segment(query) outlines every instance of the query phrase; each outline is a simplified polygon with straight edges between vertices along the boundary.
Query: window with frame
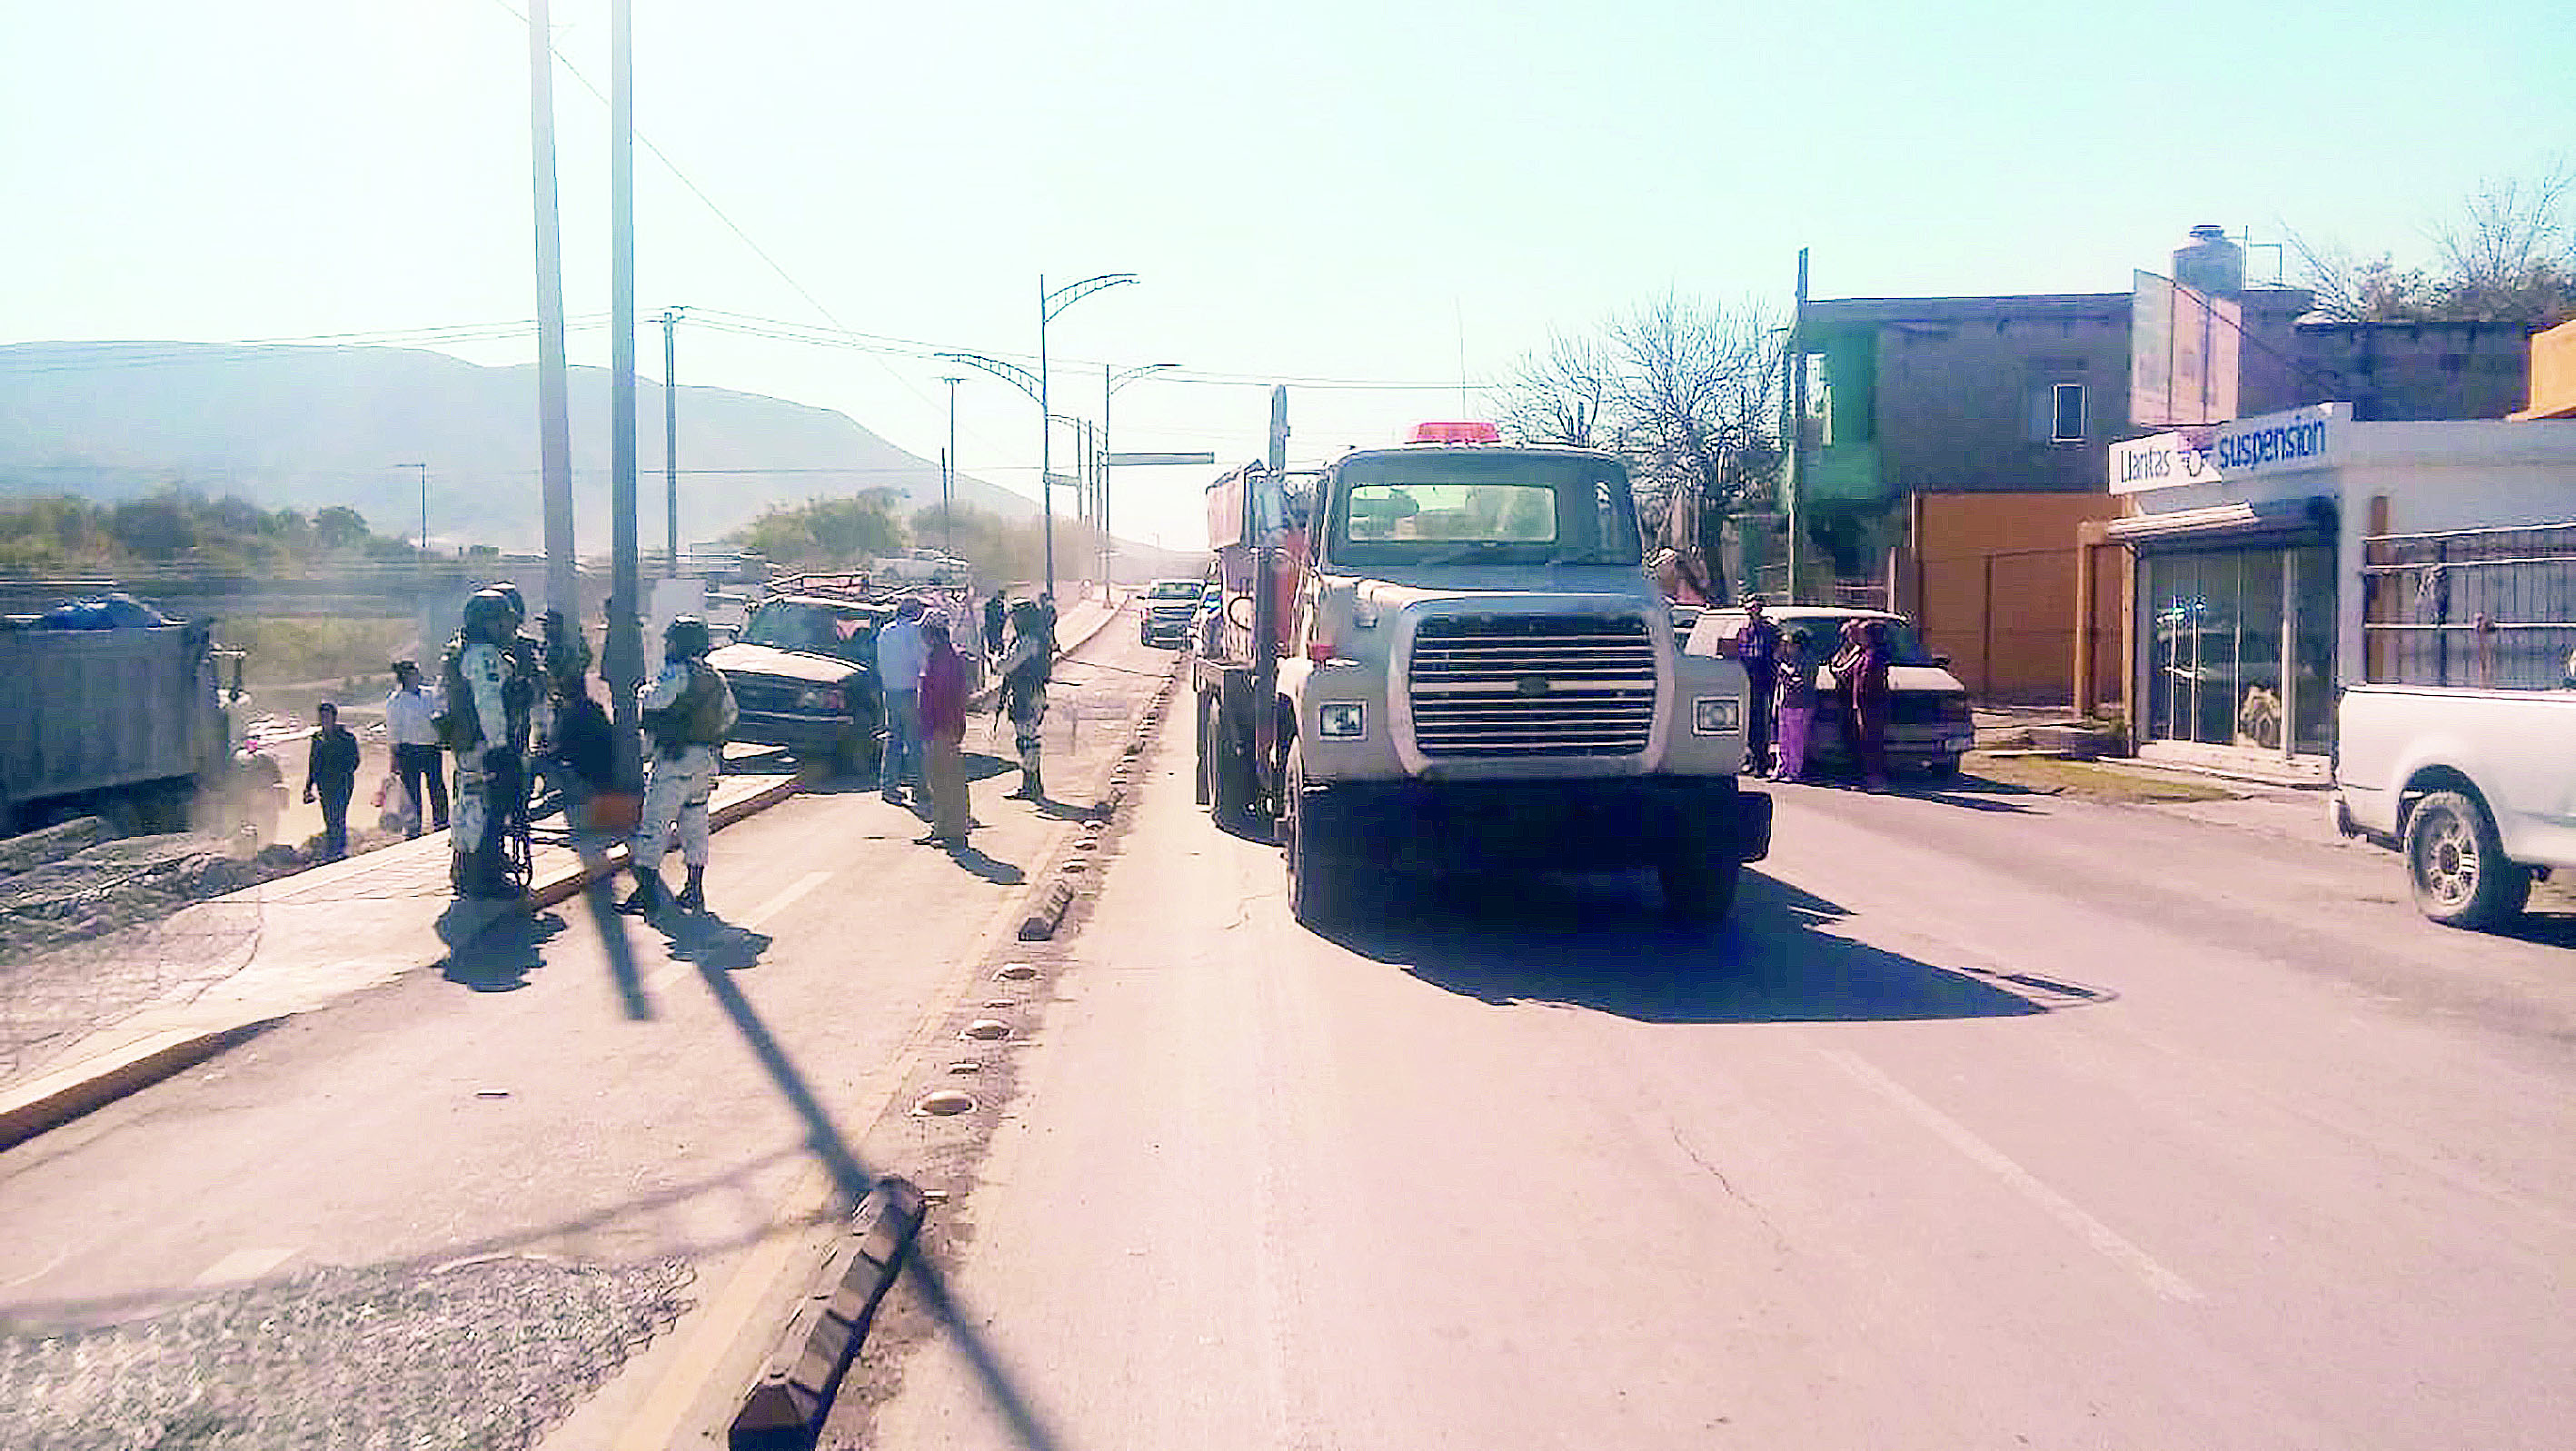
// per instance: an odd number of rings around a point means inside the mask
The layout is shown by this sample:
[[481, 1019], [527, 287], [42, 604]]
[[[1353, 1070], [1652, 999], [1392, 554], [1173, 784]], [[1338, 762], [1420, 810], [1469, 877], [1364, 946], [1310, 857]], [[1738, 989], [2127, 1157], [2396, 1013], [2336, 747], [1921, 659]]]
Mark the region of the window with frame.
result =
[[2071, 443], [2084, 441], [2086, 437], [2086, 388], [2082, 383], [2055, 383], [2050, 388], [2050, 441], [2054, 443]]

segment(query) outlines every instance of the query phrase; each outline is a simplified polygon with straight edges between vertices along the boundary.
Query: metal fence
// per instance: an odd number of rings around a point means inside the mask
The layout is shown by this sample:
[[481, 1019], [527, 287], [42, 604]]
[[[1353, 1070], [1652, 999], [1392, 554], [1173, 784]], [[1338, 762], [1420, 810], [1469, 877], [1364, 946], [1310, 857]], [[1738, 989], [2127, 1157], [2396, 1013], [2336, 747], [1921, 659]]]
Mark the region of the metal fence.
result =
[[2538, 526], [2372, 536], [2364, 538], [2364, 678], [2371, 683], [2545, 690], [2567, 685], [2576, 661], [2576, 522]]

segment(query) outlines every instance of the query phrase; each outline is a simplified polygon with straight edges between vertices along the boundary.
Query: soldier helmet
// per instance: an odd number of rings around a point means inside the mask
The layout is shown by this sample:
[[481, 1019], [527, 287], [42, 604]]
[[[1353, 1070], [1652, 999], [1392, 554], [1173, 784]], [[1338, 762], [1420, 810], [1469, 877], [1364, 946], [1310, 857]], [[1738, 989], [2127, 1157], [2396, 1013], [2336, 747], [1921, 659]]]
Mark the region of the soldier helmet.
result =
[[499, 644], [515, 629], [515, 619], [508, 597], [497, 589], [486, 588], [469, 597], [463, 609], [463, 632], [468, 638]]
[[695, 658], [705, 656], [713, 647], [710, 631], [704, 619], [693, 615], [681, 615], [670, 621], [665, 630], [664, 637], [667, 650], [683, 658]]

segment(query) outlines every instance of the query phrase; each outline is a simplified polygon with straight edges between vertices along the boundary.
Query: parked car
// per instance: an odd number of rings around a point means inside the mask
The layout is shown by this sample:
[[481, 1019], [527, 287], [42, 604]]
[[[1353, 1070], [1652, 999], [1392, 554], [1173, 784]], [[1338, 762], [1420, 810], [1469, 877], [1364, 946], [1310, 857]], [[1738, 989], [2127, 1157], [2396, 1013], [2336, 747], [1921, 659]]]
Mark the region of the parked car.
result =
[[[1891, 767], [1945, 776], [1956, 774], [1962, 755], [1973, 746], [1974, 729], [1968, 693], [1947, 667], [1948, 657], [1929, 653], [1909, 619], [1889, 612], [1837, 607], [1782, 605], [1765, 612], [1784, 632], [1801, 626], [1810, 633], [1809, 649], [1820, 664], [1819, 685], [1830, 699], [1836, 683], [1827, 662], [1839, 648], [1842, 629], [1852, 619], [1880, 621], [1892, 652], [1890, 717], [1886, 752]], [[1685, 652], [1732, 658], [1735, 637], [1748, 618], [1740, 607], [1711, 607], [1701, 611], [1688, 636]], [[1841, 712], [1820, 706], [1809, 739], [1809, 763], [1823, 768], [1845, 770], [1855, 767]]]
[[1138, 627], [1140, 644], [1182, 646], [1188, 641], [1192, 622], [1202, 595], [1203, 582], [1193, 577], [1156, 580], [1142, 597]]
[[874, 672], [875, 632], [893, 616], [890, 605], [824, 595], [790, 594], [771, 597], [753, 608], [737, 642], [718, 648], [708, 658], [728, 679], [740, 713], [733, 739], [785, 747], [805, 758], [825, 761], [842, 774], [861, 773], [875, 762], [880, 745], [881, 694]]

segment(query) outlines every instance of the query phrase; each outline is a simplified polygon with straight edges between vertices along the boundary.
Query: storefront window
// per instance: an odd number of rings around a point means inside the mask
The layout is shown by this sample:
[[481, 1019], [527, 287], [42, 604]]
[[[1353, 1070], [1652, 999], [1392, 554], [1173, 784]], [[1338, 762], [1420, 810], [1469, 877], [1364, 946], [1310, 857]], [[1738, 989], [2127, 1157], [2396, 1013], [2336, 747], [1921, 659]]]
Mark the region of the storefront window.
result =
[[[2332, 581], [2330, 552], [2322, 550], [2241, 549], [2230, 551], [2151, 554], [2141, 561], [2150, 624], [2146, 724], [2153, 738], [2270, 751], [2282, 750], [2287, 732], [2298, 750], [2323, 751], [2331, 715]], [[2305, 610], [2294, 628], [2290, 613], [2294, 583]], [[2293, 555], [2307, 568], [2295, 574]]]

